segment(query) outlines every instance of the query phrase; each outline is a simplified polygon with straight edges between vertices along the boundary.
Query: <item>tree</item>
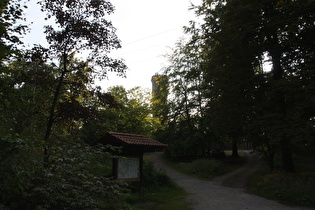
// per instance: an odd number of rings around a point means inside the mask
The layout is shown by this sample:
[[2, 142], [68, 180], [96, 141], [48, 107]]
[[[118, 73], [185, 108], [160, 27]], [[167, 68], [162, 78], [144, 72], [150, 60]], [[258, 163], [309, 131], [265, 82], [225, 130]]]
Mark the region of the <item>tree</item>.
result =
[[169, 79], [169, 93], [168, 102], [169, 110], [166, 122], [168, 122], [164, 131], [165, 136], [161, 135], [161, 141], [164, 137], [169, 145], [170, 152], [174, 155], [187, 156], [193, 157], [200, 156], [204, 156], [210, 148], [209, 138], [209, 127], [205, 125], [205, 105], [207, 101], [205, 97], [205, 92], [206, 88], [203, 83], [204, 75], [201, 69], [202, 57], [199, 53], [195, 45], [190, 43], [185, 43], [184, 40], [180, 40], [177, 44], [171, 55], [167, 55], [170, 64], [165, 69], [163, 74]]
[[96, 93], [97, 97], [95, 102], [97, 106], [95, 114], [86, 119], [84, 119], [82, 129], [80, 130], [81, 136], [85, 142], [93, 145], [103, 136], [110, 131], [118, 132], [139, 134], [151, 136], [159, 129], [160, 125], [159, 119], [153, 116], [151, 110], [150, 101], [151, 97], [149, 92], [138, 87], [127, 90], [121, 86], [113, 86], [115, 87], [110, 87], [106, 93], [100, 92]]
[[[95, 117], [97, 108], [94, 104], [96, 91], [90, 86], [95, 76], [104, 76], [108, 70], [115, 70], [122, 74], [125, 67], [121, 61], [110, 59], [103, 54], [104, 60], [100, 61], [102, 54], [119, 45], [119, 42], [110, 29], [102, 34], [98, 29], [102, 30], [107, 27], [93, 22], [91, 17], [99, 14], [90, 7], [85, 9], [86, 20], [80, 18], [80, 14], [73, 14], [74, 18], [66, 17], [71, 23], [59, 23], [60, 28], [55, 31], [48, 27], [46, 32], [52, 46], [49, 50], [36, 45], [32, 50], [18, 50], [14, 57], [12, 53], [15, 47], [12, 43], [17, 43], [10, 28], [14, 28], [14, 21], [20, 18], [17, 1], [0, 1], [1, 16], [0, 28], [1, 36], [0, 48], [4, 47], [6, 51], [1, 51], [0, 94], [0, 146], [0, 185], [2, 190], [0, 194], [0, 208], [7, 209], [49, 209], [82, 208], [101, 209], [128, 208], [123, 198], [127, 187], [105, 176], [111, 172], [111, 155], [105, 152], [105, 148], [99, 145], [93, 148], [81, 143], [78, 134], [87, 118]], [[85, 61], [77, 59], [74, 55], [87, 49], [96, 47], [103, 51], [96, 58]], [[88, 22], [96, 31], [92, 32], [89, 28], [84, 31], [84, 25], [74, 27], [79, 31], [70, 31], [68, 26], [75, 23], [76, 18], [88, 27]], [[46, 147], [46, 162], [42, 161], [43, 147]], [[43, 136], [44, 132], [49, 138], [49, 142], [43, 142]], [[101, 36], [99, 43], [94, 35], [104, 35], [104, 33], [109, 36]], [[106, 10], [102, 5], [97, 5], [98, 0], [93, 3], [95, 7], [99, 6]], [[47, 1], [43, 3], [52, 4], [57, 1]], [[67, 1], [70, 7], [74, 6], [71, 1]], [[111, 40], [118, 45], [110, 45]], [[3, 13], [2, 9], [7, 6], [7, 10]], [[55, 15], [59, 17], [62, 13], [57, 12]], [[48, 128], [54, 124], [53, 130]], [[66, 45], [60, 46], [70, 40]], [[48, 126], [44, 125], [48, 120]], [[47, 131], [53, 135], [47, 135]], [[58, 58], [60, 62], [56, 65]], [[48, 155], [50, 156], [48, 165]], [[103, 68], [99, 67], [103, 64]]]
[[[217, 121], [223, 125], [231, 125], [230, 134], [235, 133], [235, 125], [248, 126], [254, 128], [263, 125], [269, 125], [259, 129], [255, 129], [262, 140], [262, 145], [276, 144], [280, 147], [282, 154], [282, 161], [283, 169], [287, 171], [295, 171], [292, 158], [292, 146], [301, 145], [301, 138], [297, 141], [298, 133], [302, 133], [302, 125], [307, 126], [307, 134], [312, 135], [313, 113], [305, 110], [313, 105], [312, 101], [306, 105], [305, 97], [308, 93], [313, 91], [313, 86], [308, 82], [312, 80], [313, 60], [308, 58], [313, 57], [314, 44], [309, 38], [314, 29], [313, 20], [314, 0], [301, 3], [294, 1], [250, 1], [244, 0], [241, 5], [239, 1], [227, 1], [215, 0], [213, 1], [205, 1], [199, 6], [195, 7], [196, 14], [204, 19], [199, 29], [194, 22], [188, 32], [192, 33], [196, 43], [201, 43], [200, 50], [205, 57], [204, 61], [206, 82], [210, 84], [211, 90], [209, 94], [209, 112], [219, 116]], [[267, 54], [273, 66], [270, 74], [261, 70]], [[229, 124], [223, 117], [227, 112], [232, 117]], [[222, 108], [221, 118], [219, 112], [214, 107]], [[293, 128], [294, 122], [298, 125], [298, 129]], [[262, 113], [263, 117], [257, 115]], [[310, 116], [303, 119], [305, 115]]]
[[[305, 90], [309, 87], [297, 85], [305, 83], [305, 77], [297, 77], [301, 73], [304, 75], [309, 73], [313, 69], [312, 64], [314, 62], [308, 59], [310, 55], [313, 56], [312, 50], [314, 47], [314, 43], [308, 39], [309, 35], [314, 29], [312, 23], [314, 20], [313, 10], [314, 6], [314, 1], [305, 2], [300, 4], [294, 1], [280, 2], [282, 1], [272, 1], [267, 4], [262, 5], [262, 24], [261, 37], [264, 38], [264, 49], [267, 51], [272, 63], [272, 77], [269, 77], [269, 82], [271, 86], [271, 103], [273, 104], [272, 115], [278, 119], [274, 125], [278, 130], [274, 132], [273, 139], [279, 143], [281, 149], [283, 170], [294, 172], [295, 168], [293, 162], [292, 153], [293, 147], [298, 147], [302, 142], [295, 137], [301, 135], [301, 126], [310, 128], [309, 119], [302, 120], [302, 115], [306, 114], [302, 107], [305, 106], [304, 98], [296, 97], [305, 95]], [[293, 130], [299, 132], [299, 134], [294, 134]], [[305, 133], [310, 134], [310, 130]]]
[[[1, 67], [2, 65], [2, 61], [7, 58], [13, 53], [18, 51], [16, 46], [21, 43], [19, 36], [25, 34], [26, 30], [27, 30], [27, 26], [22, 24], [18, 24], [17, 25], [18, 21], [24, 20], [23, 15], [23, 9], [21, 4], [19, 0], [2, 0], [0, 3], [0, 55]], [[23, 8], [26, 8], [25, 4]]]
[[204, 100], [203, 95], [204, 90], [202, 85], [203, 77], [200, 66], [201, 61], [196, 48], [187, 44], [182, 41], [177, 43], [176, 47], [173, 51], [173, 54], [168, 56], [169, 61], [170, 65], [165, 68], [165, 73], [169, 79], [170, 89], [171, 94], [169, 98], [171, 102], [176, 108], [171, 111], [170, 115], [173, 115], [172, 119], [176, 119], [176, 117], [180, 116], [184, 118], [189, 126], [195, 126], [194, 117], [203, 115], [205, 98]]
[[[8, 1], [10, 0], [2, 0], [0, 3], [0, 104], [6, 104], [6, 96], [5, 92], [9, 92], [6, 90], [8, 82], [6, 75], [11, 73], [7, 67], [6, 63], [14, 54], [17, 55], [19, 50], [18, 51], [17, 47], [21, 42], [18, 36], [25, 34], [28, 27], [22, 24], [17, 24], [18, 22], [22, 22], [23, 18], [23, 10], [21, 5], [19, 1], [14, 0]], [[3, 107], [1, 107], [0, 110], [2, 112], [4, 112]]]
[[116, 123], [112, 122], [116, 125], [116, 131], [121, 132], [140, 134], [151, 136], [158, 128], [159, 122], [158, 118], [155, 118], [152, 114], [150, 103], [151, 97], [149, 92], [144, 90], [139, 87], [136, 87], [129, 90], [125, 90], [122, 86], [117, 86], [109, 88], [109, 92], [121, 106], [121, 108], [117, 110], [116, 114]]
[[166, 122], [169, 109], [168, 106], [169, 86], [168, 77], [165, 75], [159, 75], [157, 74], [152, 77], [152, 102], [151, 100], [152, 106], [153, 116], [159, 118], [163, 126]]
[[[122, 76], [126, 67], [120, 60], [111, 59], [107, 55], [111, 49], [119, 48], [120, 44], [118, 39], [115, 34], [115, 29], [112, 25], [111, 22], [106, 20], [106, 16], [112, 13], [114, 8], [110, 2], [104, 0], [76, 1], [69, 0], [55, 1], [48, 0], [43, 2], [42, 6], [42, 10], [47, 12], [47, 18], [54, 18], [57, 29], [52, 26], [47, 26], [45, 31], [47, 40], [50, 46], [50, 52], [54, 55], [59, 56], [60, 62], [59, 78], [58, 82], [51, 105], [50, 113], [45, 134], [44, 140], [48, 145], [55, 117], [55, 112], [59, 96], [66, 76], [74, 71], [69, 64], [69, 59], [76, 53], [83, 52], [87, 52], [88, 56], [87, 60], [90, 65], [92, 75], [97, 76], [101, 78], [106, 76], [106, 71], [115, 71]], [[45, 149], [45, 160], [48, 161], [48, 146]]]
[[251, 98], [250, 93], [253, 88], [253, 81], [254, 70], [259, 64], [260, 54], [255, 53], [257, 46], [255, 40], [256, 28], [258, 23], [254, 23], [248, 24], [248, 20], [257, 18], [255, 2], [244, 1], [240, 4], [234, 1], [204, 1], [201, 5], [195, 8], [197, 15], [203, 18], [200, 28], [193, 22], [190, 27], [185, 30], [193, 36], [192, 42], [198, 46], [203, 57], [202, 71], [204, 75], [204, 85], [208, 87], [207, 94], [208, 101], [207, 108], [208, 123], [218, 136], [226, 136], [231, 139], [233, 156], [237, 157], [237, 144], [243, 135], [244, 122], [247, 118], [247, 115], [250, 108], [250, 102]]

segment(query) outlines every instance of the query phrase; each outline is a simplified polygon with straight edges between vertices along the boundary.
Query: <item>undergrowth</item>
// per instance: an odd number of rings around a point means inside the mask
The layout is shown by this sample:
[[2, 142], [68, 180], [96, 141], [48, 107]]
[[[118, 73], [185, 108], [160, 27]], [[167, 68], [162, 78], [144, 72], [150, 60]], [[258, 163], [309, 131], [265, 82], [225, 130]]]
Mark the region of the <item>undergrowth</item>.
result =
[[204, 179], [209, 179], [219, 175], [221, 175], [229, 171], [228, 170], [228, 169], [221, 161], [213, 159], [199, 159], [188, 163], [179, 163], [177, 164], [177, 168], [182, 172], [189, 175]]
[[228, 157], [225, 159], [220, 160], [214, 159], [197, 159], [190, 162], [181, 162], [169, 160], [167, 161], [168, 165], [181, 172], [188, 175], [193, 176], [200, 179], [204, 179], [208, 180], [214, 178], [214, 177], [222, 175], [232, 171], [235, 170], [244, 164], [246, 160], [242, 153], [240, 158], [232, 158]]
[[[252, 176], [248, 187], [249, 191], [258, 195], [261, 196], [279, 201], [286, 204], [294, 205], [311, 207], [315, 207], [315, 173], [314, 158], [307, 157], [295, 156], [295, 162], [297, 173], [289, 173], [282, 171], [278, 169], [271, 173], [267, 168], [263, 168], [256, 173], [256, 174]], [[279, 165], [279, 156], [276, 159], [276, 165]]]
[[183, 210], [188, 209], [189, 203], [184, 200], [187, 194], [183, 189], [179, 187], [166, 175], [165, 171], [156, 169], [151, 161], [144, 159], [144, 196], [140, 198], [140, 191], [138, 187], [134, 185], [134, 192], [128, 196], [127, 202], [132, 205], [131, 206], [133, 210], [148, 210], [146, 209], [155, 210], [162, 210], [166, 209], [179, 210]]

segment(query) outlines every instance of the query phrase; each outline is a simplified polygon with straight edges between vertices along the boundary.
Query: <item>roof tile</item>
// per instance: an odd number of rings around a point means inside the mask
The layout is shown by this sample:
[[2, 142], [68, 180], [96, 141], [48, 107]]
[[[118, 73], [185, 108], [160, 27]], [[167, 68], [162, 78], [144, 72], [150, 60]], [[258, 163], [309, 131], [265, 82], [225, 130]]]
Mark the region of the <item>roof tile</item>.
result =
[[130, 145], [149, 146], [161, 147], [165, 147], [166, 145], [148, 137], [143, 135], [134, 134], [122, 133], [112, 132], [108, 132], [109, 135], [120, 141], [124, 144]]

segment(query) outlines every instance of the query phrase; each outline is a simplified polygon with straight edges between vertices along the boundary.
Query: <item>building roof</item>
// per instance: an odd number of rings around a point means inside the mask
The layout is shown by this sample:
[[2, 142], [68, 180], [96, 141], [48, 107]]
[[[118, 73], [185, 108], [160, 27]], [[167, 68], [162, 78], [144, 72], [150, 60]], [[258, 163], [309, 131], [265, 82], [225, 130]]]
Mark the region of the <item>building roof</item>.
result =
[[157, 148], [166, 146], [166, 144], [160, 143], [160, 142], [143, 135], [134, 134], [122, 133], [112, 132], [108, 132], [105, 138], [107, 141], [107, 142], [115, 145], [128, 146], [148, 147], [157, 147]]

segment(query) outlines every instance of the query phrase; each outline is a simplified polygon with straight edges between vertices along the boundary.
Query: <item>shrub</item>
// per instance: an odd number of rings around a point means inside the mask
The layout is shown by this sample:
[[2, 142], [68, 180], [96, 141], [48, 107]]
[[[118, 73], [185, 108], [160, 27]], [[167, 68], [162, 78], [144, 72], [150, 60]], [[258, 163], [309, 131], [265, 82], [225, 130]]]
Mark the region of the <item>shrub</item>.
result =
[[24, 190], [28, 187], [29, 183], [29, 177], [33, 174], [34, 166], [34, 158], [36, 155], [36, 151], [34, 148], [34, 141], [17, 137], [8, 136], [0, 138], [0, 197], [0, 207], [3, 206], [1, 209], [5, 206], [10, 206], [11, 208], [15, 208], [19, 199], [23, 196]]
[[205, 178], [207, 179], [212, 178], [216, 176], [221, 175], [229, 171], [229, 168], [219, 160], [213, 159], [198, 159], [188, 163], [180, 163], [175, 166], [178, 170], [186, 174], [194, 176], [201, 178]]
[[315, 191], [313, 186], [315, 185], [315, 173], [307, 173], [295, 174], [278, 171], [272, 173], [268, 173], [265, 171], [260, 171], [258, 176], [258, 173], [252, 177], [249, 187], [251, 191], [261, 196], [269, 198], [278, 200], [289, 204], [300, 205], [304, 206], [315, 207]]
[[[118, 182], [106, 177], [106, 162], [109, 162], [110, 155], [104, 152], [103, 151], [102, 147], [92, 147], [80, 145], [79, 144], [68, 148], [57, 147], [54, 152], [54, 156], [51, 157], [51, 161], [49, 168], [45, 168], [43, 172], [32, 179], [32, 184], [27, 192], [26, 200], [33, 201], [27, 203], [28, 209], [40, 208], [49, 209], [123, 209], [127, 208], [123, 198], [126, 192], [125, 190], [127, 187], [124, 183]], [[93, 168], [97, 168], [98, 170], [94, 172]]]
[[124, 183], [119, 182], [106, 177], [111, 167], [111, 156], [104, 152], [104, 148], [99, 146], [93, 147], [79, 144], [55, 147], [51, 153], [49, 164], [43, 165], [42, 154], [35, 151], [40, 151], [40, 146], [32, 147], [31, 141], [27, 141], [22, 139], [2, 138], [0, 142], [1, 144], [0, 155], [1, 159], [0, 166], [0, 183], [1, 189], [0, 196], [0, 208], [17, 209], [118, 209], [127, 209], [128, 207], [125, 201], [125, 196], [128, 192], [128, 186]]
[[200, 174], [201, 176], [207, 178], [205, 177], [213, 176], [217, 176], [226, 173], [226, 168], [222, 162], [218, 160], [212, 159], [200, 159], [193, 161], [190, 165], [190, 167], [188, 167], [192, 174], [193, 173]]
[[157, 170], [152, 162], [148, 160], [145, 160], [144, 163], [144, 185], [146, 189], [152, 190], [157, 189], [163, 187], [174, 187], [175, 185], [173, 181], [166, 175], [165, 171], [159, 170]]

